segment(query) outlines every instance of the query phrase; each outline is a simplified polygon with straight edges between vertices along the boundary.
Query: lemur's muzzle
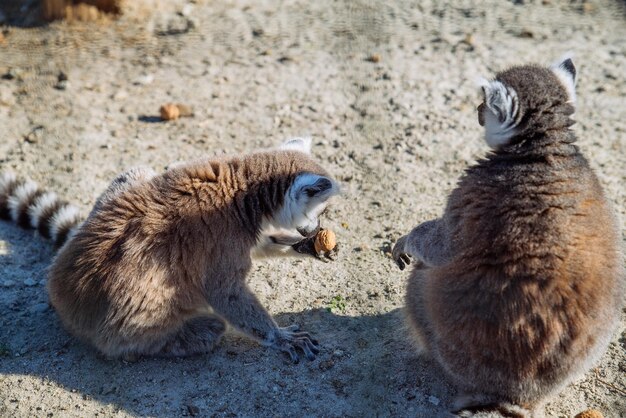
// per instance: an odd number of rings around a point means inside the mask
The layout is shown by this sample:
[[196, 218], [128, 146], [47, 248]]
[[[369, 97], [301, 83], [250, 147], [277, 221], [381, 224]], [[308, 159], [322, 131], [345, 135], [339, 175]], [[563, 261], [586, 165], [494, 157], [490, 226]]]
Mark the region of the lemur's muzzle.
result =
[[316, 235], [320, 228], [320, 221], [318, 218], [317, 221], [316, 226], [312, 227], [310, 225], [305, 227], [301, 227], [297, 228], [298, 234], [299, 232], [302, 236], [307, 238]]

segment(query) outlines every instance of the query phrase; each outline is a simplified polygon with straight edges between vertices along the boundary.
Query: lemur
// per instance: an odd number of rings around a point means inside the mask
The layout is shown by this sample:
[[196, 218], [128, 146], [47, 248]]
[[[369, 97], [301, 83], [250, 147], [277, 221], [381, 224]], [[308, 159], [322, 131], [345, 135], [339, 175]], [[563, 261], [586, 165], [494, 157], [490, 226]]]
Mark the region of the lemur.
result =
[[75, 207], [61, 200], [53, 193], [44, 191], [31, 181], [18, 179], [11, 172], [0, 176], [0, 215], [25, 227], [36, 228], [60, 247], [49, 270], [48, 291], [51, 303], [69, 332], [92, 345], [105, 356], [134, 360], [141, 356], [186, 356], [210, 352], [227, 328], [227, 324], [265, 345], [287, 353], [295, 363], [299, 360], [298, 349], [313, 360], [319, 350], [318, 343], [295, 325], [281, 329], [245, 283], [254, 256], [300, 255], [292, 246], [319, 230], [319, 217], [333, 196], [339, 193], [338, 183], [310, 157], [311, 139], [296, 138], [287, 142], [279, 149], [232, 157], [199, 160], [178, 165], [159, 175], [149, 168], [136, 168], [118, 176], [97, 200], [84, 222]]
[[431, 356], [462, 391], [453, 408], [460, 416], [542, 416], [544, 402], [594, 365], [605, 351], [616, 328], [624, 302], [625, 277], [620, 230], [612, 209], [593, 170], [574, 142], [577, 138], [570, 127], [574, 124], [576, 68], [570, 58], [549, 67], [530, 65], [517, 66], [497, 74], [494, 80], [482, 82], [483, 103], [477, 108], [479, 124], [485, 127], [485, 140], [492, 150], [487, 156], [469, 168], [449, 196], [443, 217], [421, 224], [397, 241], [391, 253], [401, 269], [413, 259], [415, 263], [406, 291], [406, 317], [419, 349]]

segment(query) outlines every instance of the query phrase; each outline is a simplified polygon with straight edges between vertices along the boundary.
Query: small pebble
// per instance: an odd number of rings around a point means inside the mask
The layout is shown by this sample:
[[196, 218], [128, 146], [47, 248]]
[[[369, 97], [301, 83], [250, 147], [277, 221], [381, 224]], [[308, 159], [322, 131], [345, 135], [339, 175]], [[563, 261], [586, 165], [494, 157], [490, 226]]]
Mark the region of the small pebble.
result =
[[151, 74], [148, 74], [141, 76], [134, 80], [132, 84], [139, 85], [147, 85], [151, 84], [154, 80], [154, 76]]
[[432, 404], [436, 406], [439, 405], [440, 401], [439, 398], [438, 398], [434, 396], [429, 396], [428, 399], [428, 401]]
[[192, 404], [188, 404], [187, 407], [187, 409], [188, 411], [191, 416], [195, 416], [199, 414], [200, 412], [200, 408]]
[[62, 80], [64, 81], [60, 81], [53, 87], [58, 90], [66, 90], [69, 86], [69, 81], [67, 80]]
[[36, 286], [37, 284], [37, 283], [34, 279], [30, 278], [27, 279], [23, 281], [24, 285], [29, 286]]
[[16, 283], [12, 280], [7, 279], [2, 282], [3, 287], [10, 287], [14, 285]]
[[373, 54], [368, 57], [368, 61], [372, 62], [373, 63], [378, 63], [381, 61], [381, 57], [380, 54], [374, 53], [376, 54]]

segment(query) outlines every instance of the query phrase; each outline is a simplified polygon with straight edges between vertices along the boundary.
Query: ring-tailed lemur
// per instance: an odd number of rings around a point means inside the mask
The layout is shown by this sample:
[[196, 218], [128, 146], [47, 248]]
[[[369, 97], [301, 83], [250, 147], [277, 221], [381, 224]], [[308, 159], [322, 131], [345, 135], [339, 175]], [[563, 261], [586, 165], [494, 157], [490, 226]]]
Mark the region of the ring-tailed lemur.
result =
[[397, 241], [392, 255], [402, 269], [412, 256], [417, 263], [410, 276], [406, 297], [406, 311], [408, 322], [421, 348], [431, 354], [463, 392], [454, 407], [461, 416], [471, 416], [474, 412], [489, 416], [541, 416], [543, 402], [592, 366], [604, 352], [618, 323], [624, 299], [624, 264], [620, 249], [621, 234], [612, 210], [593, 171], [574, 143], [576, 139], [572, 130], [575, 96], [574, 90], [576, 71], [570, 58], [548, 68], [532, 65], [520, 66], [498, 73], [494, 80], [482, 82], [484, 102], [478, 107], [478, 118], [492, 152], [468, 170], [449, 198], [442, 218], [423, 223]]
[[25, 227], [36, 228], [45, 236], [53, 239], [60, 248], [49, 271], [48, 290], [51, 302], [66, 328], [73, 334], [91, 344], [107, 356], [129, 358], [145, 355], [162, 356], [186, 356], [210, 351], [224, 333], [227, 323], [263, 344], [288, 353], [293, 361], [298, 361], [297, 348], [312, 360], [318, 351], [318, 343], [295, 326], [280, 329], [246, 284], [252, 255], [299, 255], [291, 246], [318, 231], [320, 216], [332, 196], [338, 194], [338, 184], [310, 156], [310, 139], [295, 139], [287, 142], [279, 149], [230, 158], [208, 159], [178, 165], [159, 175], [150, 169], [137, 168], [118, 176], [98, 199], [84, 223], [76, 208], [40, 189], [32, 182], [5, 173], [0, 179], [0, 214]]

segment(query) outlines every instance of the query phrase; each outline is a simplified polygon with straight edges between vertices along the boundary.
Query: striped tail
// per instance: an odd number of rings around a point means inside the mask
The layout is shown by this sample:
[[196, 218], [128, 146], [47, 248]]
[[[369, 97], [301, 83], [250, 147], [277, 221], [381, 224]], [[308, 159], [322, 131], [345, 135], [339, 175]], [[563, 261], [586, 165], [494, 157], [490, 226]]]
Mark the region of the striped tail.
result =
[[63, 245], [73, 234], [82, 221], [78, 208], [61, 199], [53, 192], [49, 192], [39, 188], [37, 184], [31, 180], [17, 178], [13, 172], [5, 172], [0, 175], [0, 218], [13, 221], [20, 226], [26, 229], [36, 229], [44, 237], [52, 240], [57, 248]]
[[492, 403], [494, 404], [489, 404], [466, 407], [461, 410], [455, 411], [454, 413], [457, 417], [464, 418], [529, 418], [533, 415], [531, 411], [522, 407], [508, 403]]

